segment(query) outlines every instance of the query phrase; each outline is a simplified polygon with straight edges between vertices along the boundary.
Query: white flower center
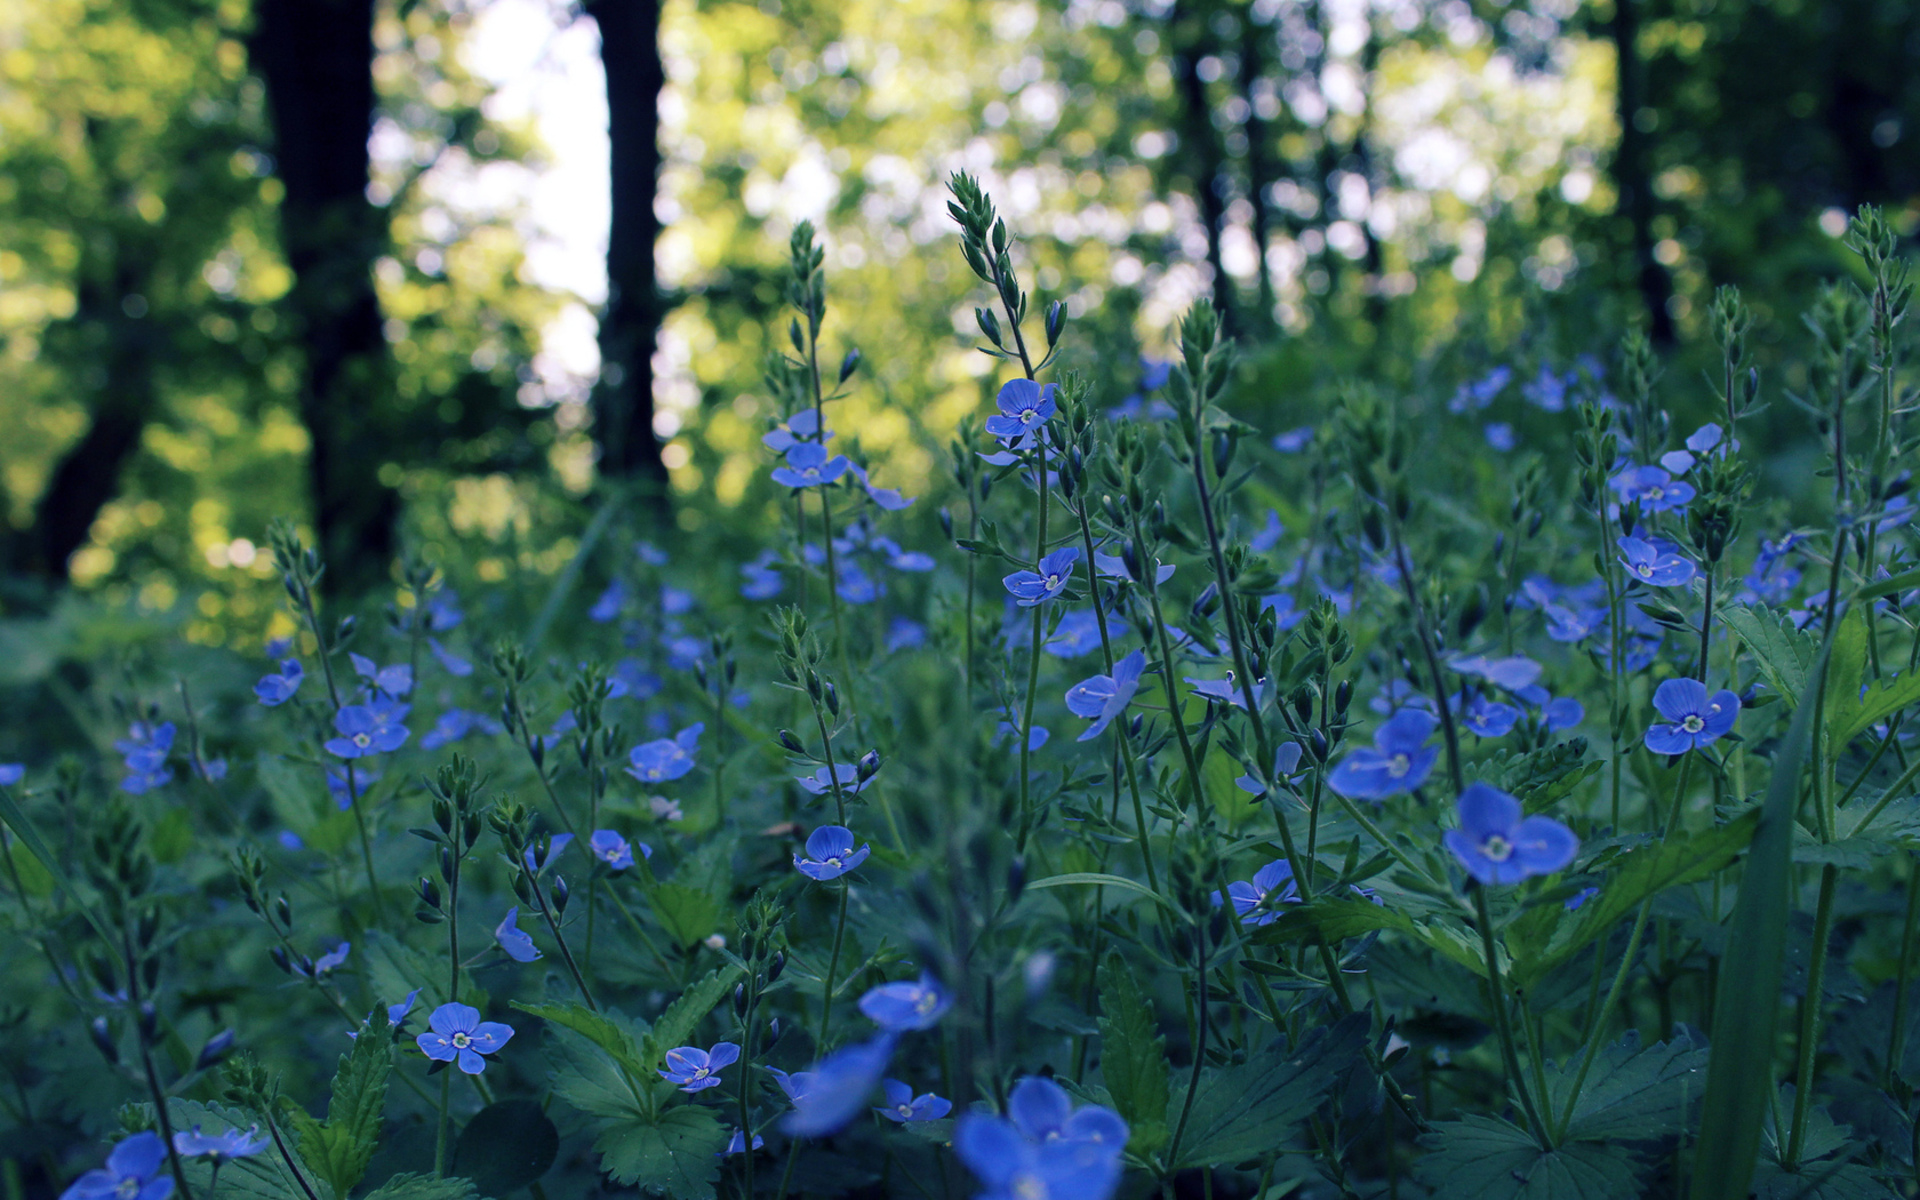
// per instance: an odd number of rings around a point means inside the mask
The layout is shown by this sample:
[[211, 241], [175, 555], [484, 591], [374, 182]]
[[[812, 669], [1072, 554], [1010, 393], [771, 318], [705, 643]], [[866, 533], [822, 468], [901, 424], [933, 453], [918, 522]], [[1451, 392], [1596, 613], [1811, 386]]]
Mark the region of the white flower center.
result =
[[1059, 586], [1060, 580], [1060, 576], [1056, 574], [1050, 574], [1046, 577], [1045, 586], [1050, 590]]
[[1649, 564], [1642, 563], [1636, 569], [1636, 573], [1643, 578], [1650, 578], [1654, 568]]
[[1489, 859], [1496, 862], [1504, 862], [1512, 855], [1513, 845], [1503, 836], [1499, 834], [1490, 834], [1482, 844], [1482, 852]]
[[1704, 722], [1701, 717], [1695, 714], [1690, 714], [1681, 722], [1681, 729], [1687, 733], [1698, 733], [1704, 729]]
[[1410, 757], [1403, 753], [1394, 755], [1388, 764], [1387, 771], [1392, 778], [1401, 778], [1410, 771]]
[[369, 735], [365, 733], [359, 733], [352, 736], [352, 740], [355, 745], [360, 748], [364, 748], [368, 746], [371, 740]]
[[467, 1049], [471, 1044], [472, 1038], [465, 1032], [456, 1032], [450, 1038], [451, 1044], [457, 1049]]

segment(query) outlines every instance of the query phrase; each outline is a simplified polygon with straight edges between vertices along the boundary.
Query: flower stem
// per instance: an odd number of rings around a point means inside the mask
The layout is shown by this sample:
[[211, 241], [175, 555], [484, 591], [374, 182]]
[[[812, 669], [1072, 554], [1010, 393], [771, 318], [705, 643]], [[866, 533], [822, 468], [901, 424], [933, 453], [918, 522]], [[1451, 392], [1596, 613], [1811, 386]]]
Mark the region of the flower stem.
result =
[[1549, 1133], [1536, 1108], [1520, 1064], [1509, 1017], [1504, 987], [1499, 967], [1490, 909], [1484, 886], [1474, 882], [1472, 886], [1486, 962], [1489, 999], [1510, 1085], [1518, 1097], [1532, 1129], [1538, 1137], [1547, 1137]]

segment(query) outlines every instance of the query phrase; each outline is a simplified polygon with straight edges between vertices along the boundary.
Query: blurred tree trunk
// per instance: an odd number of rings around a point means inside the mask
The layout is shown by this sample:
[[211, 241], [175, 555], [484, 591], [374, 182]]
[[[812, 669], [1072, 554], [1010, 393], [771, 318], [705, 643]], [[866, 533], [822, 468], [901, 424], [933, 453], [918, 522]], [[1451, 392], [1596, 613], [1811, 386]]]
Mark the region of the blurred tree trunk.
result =
[[607, 260], [609, 295], [600, 319], [601, 376], [594, 391], [595, 431], [601, 454], [598, 467], [604, 476], [634, 481], [655, 511], [665, 511], [667, 474], [654, 430], [652, 357], [665, 307], [656, 282], [655, 248], [660, 229], [654, 206], [662, 157], [658, 145], [659, 99], [665, 80], [658, 39], [660, 0], [585, 0], [584, 11], [599, 24], [609, 112], [611, 214]]
[[1208, 30], [1205, 15], [1190, 4], [1175, 4], [1169, 13], [1168, 24], [1173, 69], [1182, 107], [1181, 141], [1207, 237], [1207, 260], [1213, 275], [1213, 298], [1225, 328], [1237, 332], [1233, 281], [1224, 269], [1221, 246], [1226, 220], [1224, 197], [1224, 150], [1215, 125], [1205, 82], [1199, 75], [1199, 62], [1207, 53]]
[[259, 0], [251, 49], [254, 64], [265, 82], [274, 124], [278, 176], [285, 188], [280, 214], [283, 249], [295, 280], [281, 307], [288, 339], [305, 353], [299, 392], [302, 416], [311, 436], [310, 467], [318, 545], [328, 564], [326, 583], [334, 595], [354, 595], [384, 580], [397, 548], [398, 495], [378, 478], [381, 465], [391, 457], [392, 373], [372, 271], [388, 242], [386, 213], [368, 201], [369, 143], [376, 103], [372, 74], [374, 0]]
[[1675, 326], [1667, 304], [1673, 294], [1672, 279], [1655, 258], [1652, 225], [1654, 213], [1645, 133], [1638, 127], [1637, 116], [1645, 101], [1644, 66], [1638, 53], [1638, 0], [1616, 0], [1611, 30], [1617, 55], [1617, 95], [1621, 137], [1611, 166], [1618, 194], [1618, 213], [1629, 222], [1636, 280], [1649, 314], [1649, 336], [1657, 346], [1668, 347], [1675, 343]]
[[1245, 123], [1248, 192], [1253, 208], [1253, 235], [1259, 259], [1257, 277], [1260, 314], [1254, 325], [1266, 331], [1273, 327], [1276, 296], [1267, 256], [1273, 223], [1271, 189], [1281, 174], [1269, 142], [1272, 135], [1258, 108], [1258, 85], [1266, 69], [1266, 45], [1274, 36], [1273, 27], [1255, 22], [1251, 4], [1241, 16], [1239, 86], [1242, 102], [1248, 107]]

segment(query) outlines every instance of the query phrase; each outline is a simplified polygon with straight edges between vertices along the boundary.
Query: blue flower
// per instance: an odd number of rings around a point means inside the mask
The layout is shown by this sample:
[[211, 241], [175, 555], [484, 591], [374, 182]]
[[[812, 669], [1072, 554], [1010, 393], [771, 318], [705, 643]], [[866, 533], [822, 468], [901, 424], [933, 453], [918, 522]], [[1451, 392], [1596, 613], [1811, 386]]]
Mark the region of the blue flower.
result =
[[795, 445], [807, 441], [825, 442], [833, 436], [829, 429], [823, 436], [815, 437], [821, 433], [818, 409], [804, 408], [791, 415], [786, 422], [763, 436], [763, 444], [777, 453], [785, 453]]
[[924, 625], [907, 617], [895, 616], [890, 620], [885, 645], [886, 650], [890, 653], [923, 647], [926, 642], [926, 630]]
[[[1272, 778], [1276, 782], [1289, 781], [1296, 772], [1303, 753], [1301, 743], [1290, 740], [1282, 743], [1276, 750]], [[1265, 795], [1267, 789], [1250, 773], [1235, 779], [1236, 786], [1241, 790], [1255, 796]]]
[[[636, 843], [630, 843], [614, 830], [597, 830], [590, 836], [589, 843], [593, 856], [606, 863], [611, 871], [617, 872], [625, 870], [634, 864], [633, 848]], [[643, 859], [651, 858], [651, 847], [643, 843], [637, 843]]]
[[568, 833], [561, 833], [548, 838], [544, 856], [537, 858], [536, 852], [539, 848], [539, 839], [524, 849], [522, 858], [527, 871], [537, 876], [543, 874], [574, 840], [575, 835]]
[[815, 795], [826, 795], [834, 790], [834, 781], [838, 782], [840, 791], [846, 794], [856, 794], [864, 790], [873, 783], [877, 776], [870, 776], [865, 780], [858, 779], [858, 770], [853, 764], [839, 762], [834, 765], [831, 779], [826, 765], [821, 766], [810, 776], [795, 776], [795, 780], [806, 790]]
[[1521, 711], [1510, 705], [1489, 699], [1483, 695], [1475, 694], [1461, 704], [1459, 695], [1455, 697], [1456, 708], [1461, 712], [1462, 722], [1469, 731], [1481, 738], [1494, 738], [1506, 735], [1520, 719]]
[[12, 763], [0, 763], [0, 787], [11, 787], [21, 782], [25, 776], [25, 769], [24, 764]]
[[269, 707], [277, 706], [292, 698], [299, 688], [304, 678], [304, 670], [298, 659], [288, 659], [281, 662], [279, 673], [263, 676], [254, 686], [254, 692], [262, 704]]
[[1651, 723], [1645, 735], [1645, 745], [1652, 753], [1667, 755], [1681, 754], [1710, 744], [1731, 731], [1738, 717], [1741, 705], [1738, 696], [1730, 690], [1721, 690], [1710, 697], [1704, 684], [1690, 677], [1665, 680], [1655, 691], [1652, 704], [1667, 721]]
[[1030, 1076], [1016, 1084], [1009, 1097], [1007, 1118], [972, 1112], [962, 1115], [955, 1130], [954, 1147], [960, 1158], [987, 1187], [981, 1200], [1109, 1200], [1123, 1174], [1122, 1154], [1130, 1132], [1124, 1121], [1112, 1111], [1092, 1104], [1073, 1112], [1067, 1092], [1048, 1080]]
[[1674, 481], [1666, 470], [1652, 466], [1629, 466], [1614, 476], [1609, 483], [1623, 505], [1637, 499], [1646, 511], [1654, 513], [1667, 512], [1682, 508], [1696, 496], [1696, 490], [1692, 485], [1679, 481]]
[[806, 1085], [791, 1092], [795, 1110], [781, 1123], [784, 1131], [795, 1137], [818, 1137], [838, 1130], [858, 1114], [885, 1074], [894, 1046], [894, 1035], [883, 1033], [866, 1043], [856, 1043], [836, 1051], [791, 1079], [807, 1078]]
[[1490, 406], [1511, 380], [1513, 372], [1510, 367], [1502, 365], [1491, 369], [1487, 375], [1478, 380], [1462, 383], [1447, 405], [1450, 412], [1456, 415], [1483, 410]]
[[1504, 658], [1490, 659], [1484, 656], [1464, 657], [1450, 661], [1448, 665], [1454, 670], [1461, 673], [1476, 676], [1507, 690], [1516, 692], [1533, 685], [1544, 671], [1540, 663], [1525, 656], [1513, 655]]
[[433, 750], [463, 739], [474, 732], [496, 736], [504, 731], [499, 722], [486, 716], [461, 709], [455, 708], [442, 713], [431, 730], [424, 735], [420, 744], [423, 749]]
[[923, 973], [917, 981], [902, 981], [880, 985], [867, 992], [859, 1002], [859, 1009], [886, 1032], [893, 1033], [927, 1029], [935, 1025], [952, 1005], [954, 997], [931, 974]]
[[530, 935], [517, 927], [517, 906], [509, 909], [504, 919], [494, 931], [496, 940], [504, 952], [516, 962], [527, 963], [540, 959], [544, 956], [536, 947]]
[[1100, 646], [1100, 629], [1098, 616], [1090, 609], [1079, 609], [1067, 613], [1057, 622], [1051, 635], [1043, 644], [1043, 650], [1056, 657], [1070, 659], [1089, 653]]
[[[1120, 555], [1107, 555], [1096, 550], [1093, 556], [1093, 566], [1096, 574], [1101, 577], [1130, 581], [1132, 577], [1126, 566], [1124, 557]], [[1164, 584], [1176, 573], [1176, 565], [1162, 564], [1155, 559], [1155, 584]]]
[[164, 1200], [174, 1193], [175, 1181], [162, 1173], [167, 1151], [164, 1141], [154, 1132], [141, 1132], [119, 1142], [108, 1155], [105, 1166], [86, 1172], [62, 1194], [61, 1200]]
[[775, 482], [796, 489], [830, 484], [848, 471], [851, 462], [843, 455], [830, 456], [824, 446], [811, 442], [801, 442], [795, 444], [786, 451], [785, 464], [773, 470], [772, 477]]
[[444, 633], [458, 627], [464, 621], [464, 615], [458, 604], [457, 597], [450, 593], [441, 593], [429, 603], [427, 610], [427, 628], [434, 633]]
[[173, 1136], [174, 1146], [179, 1154], [186, 1157], [204, 1157], [212, 1159], [217, 1163], [258, 1154], [271, 1144], [270, 1139], [259, 1135], [258, 1124], [246, 1129], [232, 1128], [220, 1134], [209, 1135], [202, 1132], [201, 1126], [197, 1123], [189, 1129], [175, 1132]]
[[1607, 612], [1601, 608], [1583, 608], [1576, 610], [1557, 603], [1547, 603], [1542, 610], [1547, 622], [1546, 632], [1550, 639], [1558, 642], [1569, 643], [1578, 642], [1590, 636], [1602, 626]]
[[704, 730], [704, 723], [696, 723], [681, 730], [671, 739], [662, 738], [636, 747], [630, 752], [629, 774], [646, 784], [679, 779], [694, 770], [698, 740]]
[[1685, 585], [1695, 577], [1696, 569], [1693, 563], [1670, 549], [1670, 543], [1650, 541], [1623, 535], [1616, 542], [1622, 552], [1619, 561], [1626, 566], [1631, 577], [1650, 586], [1669, 587]]
[[1460, 796], [1456, 806], [1461, 828], [1445, 831], [1443, 841], [1469, 875], [1483, 884], [1514, 884], [1530, 876], [1550, 874], [1566, 867], [1578, 853], [1579, 840], [1567, 826], [1546, 816], [1523, 817], [1523, 807], [1516, 798], [1483, 782], [1474, 782]]
[[1263, 527], [1251, 535], [1248, 542], [1249, 548], [1258, 553], [1264, 553], [1277, 545], [1285, 533], [1285, 525], [1281, 522], [1277, 510], [1269, 509]]
[[866, 469], [856, 463], [851, 463], [849, 469], [875, 505], [885, 511], [900, 511], [912, 505], [916, 498], [906, 498], [896, 489], [875, 487], [871, 483]]
[[324, 748], [338, 757], [351, 760], [396, 750], [408, 740], [409, 731], [402, 723], [410, 710], [409, 706], [382, 698], [365, 705], [345, 705], [335, 714], [334, 727], [341, 736], [327, 741]]
[[816, 1077], [811, 1071], [798, 1072], [790, 1074], [777, 1068], [765, 1068], [788, 1098], [790, 1102], [797, 1104], [811, 1091]]
[[1122, 715], [1137, 692], [1146, 662], [1143, 651], [1136, 649], [1116, 663], [1112, 675], [1095, 675], [1078, 683], [1065, 694], [1065, 702], [1069, 710], [1079, 717], [1094, 718], [1094, 722], [1075, 740], [1083, 742], [1097, 737], [1114, 720]]
[[[737, 1127], [733, 1129], [731, 1138], [726, 1148], [716, 1156], [725, 1157], [745, 1152], [746, 1146], [743, 1131]], [[764, 1138], [759, 1135], [754, 1135], [751, 1147], [756, 1151], [764, 1147]]]
[[428, 637], [427, 643], [430, 650], [445, 671], [456, 677], [463, 678], [473, 675], [474, 668], [471, 662], [452, 653], [436, 638]]
[[1417, 788], [1424, 782], [1438, 755], [1438, 748], [1424, 746], [1438, 724], [1433, 715], [1420, 709], [1406, 708], [1395, 714], [1374, 734], [1374, 748], [1353, 750], [1328, 776], [1328, 785], [1347, 798], [1378, 800]]
[[1272, 439], [1273, 448], [1277, 451], [1288, 454], [1298, 453], [1312, 442], [1315, 432], [1313, 426], [1302, 426], [1282, 433]]
[[397, 1028], [403, 1025], [413, 1008], [422, 989], [416, 988], [409, 992], [402, 1002], [389, 1006], [387, 1010], [388, 1024], [390, 1028]]
[[1571, 371], [1563, 378], [1544, 363], [1534, 380], [1523, 386], [1523, 396], [1527, 401], [1548, 412], [1557, 413], [1565, 410], [1567, 386], [1578, 379], [1577, 373]]
[[[1230, 672], [1226, 678], [1219, 680], [1209, 680], [1183, 676], [1183, 681], [1191, 685], [1193, 692], [1211, 702], [1226, 704], [1245, 710], [1246, 702], [1244, 690]], [[1254, 691], [1256, 705], [1263, 706], [1271, 689], [1267, 680], [1257, 680]]]
[[735, 1043], [721, 1042], [706, 1050], [690, 1046], [679, 1047], [666, 1052], [666, 1069], [658, 1069], [658, 1074], [685, 1092], [692, 1093], [716, 1086], [721, 1082], [717, 1072], [739, 1060], [740, 1048]]
[[845, 826], [827, 825], [815, 829], [806, 842], [806, 859], [794, 856], [794, 866], [804, 875], [817, 881], [827, 881], [839, 877], [861, 865], [870, 854], [870, 845], [862, 843], [856, 851], [854, 844], [854, 835]]
[[1060, 594], [1070, 584], [1080, 551], [1077, 547], [1065, 547], [1043, 557], [1038, 564], [1038, 572], [1021, 570], [1005, 576], [1002, 583], [1020, 607], [1034, 607]]
[[1599, 888], [1595, 886], [1588, 886], [1566, 900], [1564, 907], [1566, 911], [1574, 911], [1599, 894]]
[[[1259, 869], [1250, 882], [1236, 880], [1228, 885], [1227, 894], [1243, 924], [1250, 926], [1264, 926], [1278, 919], [1277, 905], [1284, 903], [1297, 903], [1300, 898], [1290, 864], [1284, 859], [1275, 859]], [[1223, 902], [1218, 891], [1212, 893], [1212, 901], [1217, 906]]]
[[514, 1035], [514, 1029], [502, 1023], [480, 1021], [480, 1011], [468, 1005], [454, 1002], [437, 1007], [429, 1017], [429, 1031], [416, 1036], [416, 1044], [427, 1057], [435, 1061], [455, 1063], [462, 1072], [471, 1075], [482, 1074], [486, 1065], [484, 1058], [499, 1052]]
[[333, 949], [310, 963], [303, 960], [293, 964], [295, 973], [308, 978], [319, 979], [327, 977], [344, 964], [350, 953], [351, 944], [343, 941]]
[[[1011, 710], [1003, 710], [1005, 717], [997, 723], [993, 741], [994, 746], [1010, 740], [1017, 745], [1020, 727], [1012, 718]], [[1050, 741], [1050, 732], [1044, 726], [1034, 725], [1028, 735], [1028, 751], [1037, 751]]]
[[1013, 450], [1027, 449], [1031, 444], [1034, 431], [1042, 428], [1057, 411], [1055, 396], [1056, 385], [1048, 384], [1043, 387], [1033, 380], [1016, 379], [1004, 384], [997, 396], [998, 415], [988, 417], [985, 422], [985, 430]]
[[780, 594], [784, 586], [784, 580], [774, 565], [780, 560], [776, 551], [767, 550], [739, 568], [747, 581], [739, 590], [744, 598], [756, 600], [769, 599]]
[[622, 581], [615, 579], [603, 591], [589, 610], [589, 618], [597, 623], [606, 623], [614, 620], [618, 617], [626, 599], [626, 587]]
[[885, 1079], [882, 1084], [885, 1102], [873, 1110], [881, 1116], [898, 1123], [903, 1123], [937, 1120], [947, 1115], [952, 1109], [951, 1101], [929, 1092], [916, 1097], [911, 1087], [899, 1080]]
[[397, 699], [406, 695], [413, 689], [412, 668], [404, 663], [381, 668], [371, 659], [355, 653], [350, 653], [349, 658], [357, 676], [367, 681], [378, 693]]
[[1489, 447], [1502, 452], [1511, 451], [1517, 445], [1513, 427], [1509, 422], [1494, 422], [1486, 425], [1483, 430], [1484, 437]]
[[175, 724], [168, 722], [152, 725], [143, 721], [135, 721], [130, 727], [128, 738], [115, 742], [113, 747], [124, 756], [124, 765], [129, 774], [121, 783], [121, 789], [131, 794], [143, 794], [166, 785], [173, 777], [167, 762], [176, 733]]

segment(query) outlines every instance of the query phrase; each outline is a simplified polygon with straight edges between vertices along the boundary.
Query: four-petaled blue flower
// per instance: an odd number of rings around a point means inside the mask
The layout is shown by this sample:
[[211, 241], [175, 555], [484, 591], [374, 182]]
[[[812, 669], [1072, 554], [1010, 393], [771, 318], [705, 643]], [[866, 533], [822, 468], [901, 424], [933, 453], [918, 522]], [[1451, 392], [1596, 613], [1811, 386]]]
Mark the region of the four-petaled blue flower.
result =
[[405, 696], [413, 689], [412, 667], [401, 664], [381, 668], [371, 659], [358, 654], [350, 653], [349, 658], [357, 676], [366, 680], [379, 693], [395, 699]]
[[961, 1159], [987, 1187], [982, 1200], [1109, 1200], [1123, 1174], [1122, 1154], [1130, 1132], [1125, 1122], [1113, 1111], [1092, 1104], [1074, 1112], [1068, 1093], [1049, 1080], [1030, 1076], [1016, 1084], [1009, 1096], [1007, 1118], [972, 1112], [962, 1116], [955, 1130], [954, 1147]]
[[[1256, 871], [1251, 882], [1235, 881], [1229, 884], [1227, 894], [1243, 924], [1250, 926], [1264, 926], [1278, 920], [1277, 904], [1298, 902], [1300, 898], [1290, 864], [1284, 859], [1276, 859]], [[1220, 892], [1214, 892], [1211, 898], [1216, 906], [1222, 902]]]
[[1018, 571], [1003, 577], [1003, 583], [1007, 591], [1012, 594], [1020, 607], [1034, 607], [1060, 594], [1070, 584], [1080, 551], [1077, 547], [1065, 547], [1042, 558], [1038, 564], [1039, 571]]
[[915, 1096], [911, 1087], [900, 1080], [885, 1079], [882, 1084], [885, 1102], [873, 1110], [881, 1116], [898, 1123], [904, 1123], [937, 1120], [947, 1115], [952, 1109], [952, 1102], [930, 1092]]
[[806, 842], [806, 859], [794, 856], [794, 866], [804, 875], [817, 881], [826, 881], [836, 878], [858, 867], [870, 855], [870, 845], [862, 843], [856, 851], [854, 844], [854, 835], [845, 826], [829, 825], [815, 829]]
[[902, 981], [880, 985], [867, 992], [858, 1003], [861, 1012], [889, 1033], [928, 1029], [937, 1023], [953, 1004], [953, 995], [929, 974], [923, 973], [917, 981]]
[[1438, 748], [1424, 746], [1438, 724], [1434, 715], [1420, 709], [1404, 708], [1387, 721], [1375, 734], [1373, 748], [1353, 750], [1328, 776], [1328, 786], [1348, 798], [1378, 800], [1417, 788], [1424, 782], [1438, 755]]
[[[746, 1148], [745, 1139], [742, 1129], [735, 1127], [726, 1149], [717, 1156], [726, 1157], [745, 1152]], [[752, 1142], [752, 1148], [756, 1151], [764, 1147], [764, 1138], [759, 1135], [754, 1135]]]
[[[633, 849], [636, 843], [631, 843], [614, 830], [597, 830], [590, 836], [589, 843], [593, 856], [607, 864], [610, 870], [616, 872], [622, 871], [634, 865]], [[651, 847], [644, 843], [637, 843], [643, 859], [651, 858]]]
[[1738, 696], [1728, 689], [1709, 695], [1704, 684], [1689, 677], [1665, 680], [1655, 691], [1653, 705], [1667, 721], [1650, 724], [1645, 736], [1645, 746], [1654, 753], [1668, 755], [1681, 754], [1708, 745], [1731, 731], [1741, 708]]
[[1666, 470], [1652, 466], [1628, 467], [1612, 478], [1610, 484], [1623, 504], [1637, 499], [1645, 510], [1655, 513], [1671, 511], [1683, 507], [1695, 497], [1695, 488], [1688, 483], [1673, 480]]
[[25, 764], [13, 763], [0, 763], [0, 787], [10, 787], [21, 782], [25, 776]]
[[575, 835], [567, 832], [551, 836], [547, 841], [544, 857], [537, 857], [536, 853], [541, 846], [538, 838], [524, 849], [522, 859], [527, 870], [537, 876], [545, 872], [570, 844]]
[[309, 964], [303, 960], [293, 963], [294, 972], [304, 977], [319, 979], [327, 977], [344, 964], [350, 953], [351, 944], [343, 941], [334, 948]]
[[1113, 675], [1095, 675], [1078, 683], [1065, 694], [1065, 704], [1075, 715], [1094, 719], [1094, 723], [1075, 739], [1082, 742], [1096, 738], [1114, 720], [1123, 714], [1137, 692], [1146, 662], [1144, 652], [1136, 649], [1114, 664]]
[[544, 955], [536, 947], [530, 935], [517, 927], [517, 906], [509, 909], [507, 915], [494, 932], [496, 940], [506, 954], [515, 961], [525, 963], [540, 959]]
[[[1304, 750], [1299, 742], [1290, 740], [1281, 744], [1276, 750], [1272, 778], [1273, 782], [1283, 782], [1291, 780], [1298, 770]], [[1266, 795], [1266, 787], [1249, 773], [1236, 779], [1235, 783], [1239, 789], [1255, 796]]]
[[130, 727], [128, 738], [117, 741], [113, 745], [124, 757], [124, 765], [129, 774], [121, 783], [121, 789], [130, 794], [143, 794], [166, 785], [173, 777], [167, 762], [176, 733], [173, 722], [165, 722], [155, 725], [136, 720]]
[[1674, 551], [1669, 543], [1649, 541], [1629, 536], [1617, 538], [1617, 544], [1622, 552], [1619, 561], [1626, 567], [1631, 578], [1649, 586], [1670, 587], [1685, 585], [1695, 577], [1696, 571], [1694, 564]]
[[642, 782], [653, 783], [679, 779], [693, 770], [699, 738], [704, 730], [704, 723], [696, 723], [678, 732], [673, 739], [662, 738], [631, 749], [628, 773]]
[[472, 1075], [482, 1074], [486, 1065], [483, 1056], [498, 1053], [514, 1035], [514, 1029], [502, 1023], [480, 1021], [480, 1012], [471, 1006], [454, 1002], [437, 1007], [429, 1017], [429, 1031], [416, 1036], [416, 1044], [431, 1060], [455, 1063], [462, 1072]]
[[1016, 379], [1004, 384], [996, 398], [1000, 414], [986, 418], [984, 429], [1014, 450], [1027, 449], [1032, 443], [1034, 431], [1041, 429], [1057, 410], [1055, 397], [1056, 385], [1050, 384], [1043, 386], [1032, 380]]
[[1455, 696], [1455, 707], [1461, 714], [1463, 725], [1476, 736], [1484, 738], [1498, 738], [1510, 732], [1522, 715], [1520, 710], [1511, 705], [1492, 700], [1483, 695], [1475, 694], [1461, 705], [1459, 696]]
[[187, 1130], [176, 1131], [173, 1136], [175, 1150], [182, 1156], [210, 1158], [216, 1163], [249, 1156], [259, 1153], [271, 1144], [270, 1139], [259, 1135], [258, 1124], [247, 1129], [231, 1128], [220, 1134], [205, 1134], [197, 1123]]
[[772, 477], [775, 482], [795, 489], [819, 486], [832, 483], [846, 473], [851, 464], [844, 455], [829, 456], [825, 447], [815, 442], [798, 442], [786, 451], [784, 465], [773, 469]]
[[824, 437], [815, 438], [820, 431], [819, 410], [812, 408], [803, 408], [791, 415], [786, 422], [763, 436], [763, 444], [777, 453], [785, 453], [795, 445], [814, 440], [824, 442], [832, 438], [832, 431], [828, 429]]
[[398, 1028], [405, 1023], [422, 989], [416, 988], [409, 992], [402, 1002], [387, 1007], [388, 1024], [390, 1028]]
[[1578, 838], [1566, 825], [1546, 816], [1525, 817], [1518, 799], [1483, 782], [1474, 782], [1461, 794], [1456, 805], [1461, 828], [1445, 831], [1443, 842], [1472, 877], [1483, 884], [1506, 884], [1559, 871], [1571, 863], [1580, 848]]
[[834, 791], [834, 782], [839, 783], [839, 791], [846, 794], [856, 794], [864, 790], [873, 783], [877, 776], [870, 776], [864, 780], [859, 779], [856, 765], [838, 761], [834, 766], [831, 778], [827, 766], [821, 766], [810, 776], [795, 776], [795, 780], [806, 790], [815, 795], [825, 795]]
[[[782, 1123], [783, 1130], [793, 1137], [818, 1137], [834, 1132], [856, 1117], [884, 1076], [894, 1047], [894, 1035], [883, 1033], [869, 1041], [844, 1047], [790, 1078], [796, 1086], [788, 1089], [795, 1108]], [[797, 1085], [804, 1078], [805, 1086]]]
[[154, 1132], [141, 1132], [119, 1142], [108, 1155], [105, 1166], [86, 1172], [62, 1194], [61, 1200], [163, 1200], [173, 1194], [176, 1185], [171, 1177], [162, 1174], [166, 1156], [166, 1144]]
[[304, 679], [304, 670], [298, 659], [288, 659], [281, 662], [279, 673], [263, 676], [254, 686], [255, 695], [263, 705], [270, 707], [278, 706], [294, 696]]
[[717, 1072], [739, 1060], [740, 1046], [723, 1041], [706, 1050], [690, 1046], [678, 1047], [666, 1053], [666, 1069], [658, 1069], [658, 1074], [685, 1092], [696, 1092], [716, 1086], [721, 1082]]
[[396, 750], [408, 740], [409, 731], [403, 723], [410, 706], [380, 697], [365, 705], [350, 705], [342, 707], [335, 715], [334, 728], [341, 736], [327, 741], [324, 747], [331, 753], [343, 759], [355, 759]]

